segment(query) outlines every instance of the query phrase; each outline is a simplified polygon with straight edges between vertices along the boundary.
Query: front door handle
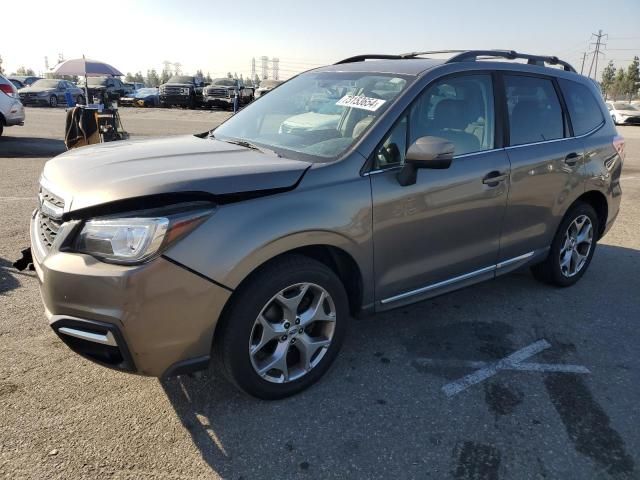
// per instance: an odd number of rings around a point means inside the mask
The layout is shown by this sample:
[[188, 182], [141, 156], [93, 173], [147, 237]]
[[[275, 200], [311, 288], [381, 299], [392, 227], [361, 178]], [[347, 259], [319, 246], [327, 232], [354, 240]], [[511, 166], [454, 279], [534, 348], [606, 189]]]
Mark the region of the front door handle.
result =
[[506, 179], [508, 175], [504, 173], [497, 171], [491, 171], [483, 178], [482, 183], [489, 186], [494, 187], [498, 185], [498, 184]]
[[574, 166], [578, 161], [580, 157], [579, 153], [573, 152], [568, 154], [565, 158], [564, 162], [568, 165], [570, 166]]

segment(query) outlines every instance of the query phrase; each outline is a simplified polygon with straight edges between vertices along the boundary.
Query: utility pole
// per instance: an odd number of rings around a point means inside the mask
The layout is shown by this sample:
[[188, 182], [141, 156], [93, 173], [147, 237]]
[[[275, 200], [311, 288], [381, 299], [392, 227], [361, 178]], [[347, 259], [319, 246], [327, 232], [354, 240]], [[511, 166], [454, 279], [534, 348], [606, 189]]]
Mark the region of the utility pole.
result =
[[595, 69], [593, 72], [594, 76], [593, 77], [594, 80], [597, 80], [597, 76], [598, 60], [599, 55], [604, 54], [599, 50], [607, 45], [602, 43], [602, 38], [608, 38], [608, 35], [601, 32], [603, 31], [599, 29], [598, 34], [592, 34], [592, 36], [596, 38], [596, 42], [590, 45], [595, 45], [595, 49], [593, 53], [593, 57], [592, 58], [588, 76], [591, 77], [592, 70], [595, 62]]
[[584, 66], [586, 58], [587, 52], [583, 52], [582, 61], [581, 69], [580, 74], [582, 75], [584, 70]]
[[266, 56], [262, 56], [261, 59], [262, 80], [264, 80], [268, 79], [268, 57]]
[[255, 77], [256, 71], [256, 62], [255, 57], [252, 57], [251, 68], [251, 75], [250, 77], [252, 81]]

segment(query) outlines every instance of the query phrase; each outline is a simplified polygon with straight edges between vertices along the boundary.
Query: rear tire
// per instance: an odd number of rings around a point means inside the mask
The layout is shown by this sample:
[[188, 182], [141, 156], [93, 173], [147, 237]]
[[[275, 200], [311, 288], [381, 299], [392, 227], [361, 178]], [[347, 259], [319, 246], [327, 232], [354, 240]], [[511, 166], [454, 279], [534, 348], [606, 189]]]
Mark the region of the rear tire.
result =
[[53, 95], [52, 95], [49, 100], [49, 106], [52, 108], [56, 108], [58, 104], [58, 101], [57, 96]]
[[539, 281], [560, 287], [567, 287], [576, 284], [587, 270], [594, 254], [600, 229], [599, 219], [593, 207], [589, 204], [580, 202], [571, 207], [563, 219], [555, 235], [547, 258], [541, 263], [531, 267], [532, 274]]
[[221, 320], [216, 336], [214, 352], [223, 371], [229, 380], [246, 393], [262, 399], [279, 399], [293, 395], [307, 388], [320, 379], [336, 358], [346, 333], [349, 312], [347, 296], [341, 281], [334, 272], [322, 263], [304, 256], [291, 254], [274, 261], [254, 273], [235, 293]]
[[1, 118], [0, 119], [0, 137], [2, 136], [4, 128], [3, 122]]

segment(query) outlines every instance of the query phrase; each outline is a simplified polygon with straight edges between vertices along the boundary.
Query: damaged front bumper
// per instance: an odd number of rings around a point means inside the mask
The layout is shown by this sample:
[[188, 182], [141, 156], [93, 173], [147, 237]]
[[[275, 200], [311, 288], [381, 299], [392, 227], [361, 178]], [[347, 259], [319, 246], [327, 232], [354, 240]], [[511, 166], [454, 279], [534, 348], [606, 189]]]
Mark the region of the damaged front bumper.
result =
[[108, 367], [157, 377], [179, 374], [205, 368], [209, 360], [216, 323], [231, 292], [165, 258], [160, 257], [142, 265], [126, 266], [104, 263], [88, 255], [59, 251], [57, 247], [65, 235], [64, 228], [60, 229], [59, 237], [48, 250], [40, 245], [36, 210], [31, 221], [31, 236], [33, 259], [48, 320], [55, 333], [73, 350], [84, 357]]

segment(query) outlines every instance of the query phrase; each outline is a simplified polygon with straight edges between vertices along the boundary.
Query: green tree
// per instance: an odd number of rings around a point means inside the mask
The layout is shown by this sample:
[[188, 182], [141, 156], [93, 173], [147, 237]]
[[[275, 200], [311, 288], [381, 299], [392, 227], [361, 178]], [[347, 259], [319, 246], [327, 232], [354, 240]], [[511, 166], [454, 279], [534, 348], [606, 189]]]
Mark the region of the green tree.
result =
[[211, 78], [213, 77], [211, 77], [209, 72], [207, 72], [205, 79], [205, 81], [211, 83], [213, 79]]
[[20, 66], [16, 71], [15, 75], [22, 76], [35, 76], [35, 73], [33, 69], [29, 68], [25, 68], [24, 66]]
[[603, 92], [606, 100], [611, 91], [615, 81], [616, 72], [616, 68], [614, 66], [613, 61], [609, 61], [608, 65], [604, 69], [602, 73], [602, 77], [601, 86]]
[[125, 82], [133, 82], [134, 80], [134, 76], [129, 72], [127, 72], [125, 78]]
[[163, 69], [160, 76], [160, 83], [163, 84], [167, 82], [170, 79], [171, 75], [171, 71], [170, 73], [167, 69]]
[[253, 83], [256, 88], [259, 87], [260, 83], [260, 79], [257, 73], [254, 76]]
[[630, 102], [637, 94], [640, 87], [640, 60], [638, 56], [634, 56], [632, 63], [628, 67], [626, 74], [626, 89], [625, 94], [628, 96]]
[[157, 87], [160, 83], [160, 78], [156, 70], [155, 69], [147, 70], [147, 74], [145, 84], [150, 87]]
[[229, 79], [233, 78], [233, 76], [231, 72], [228, 72], [227, 74], [227, 78], [231, 78]]
[[616, 101], [617, 97], [625, 95], [627, 87], [626, 74], [623, 68], [617, 69], [615, 78], [611, 92], [612, 94], [612, 98]]
[[133, 77], [133, 81], [139, 83], [144, 83], [144, 76], [143, 76], [141, 71], [138, 71]]

